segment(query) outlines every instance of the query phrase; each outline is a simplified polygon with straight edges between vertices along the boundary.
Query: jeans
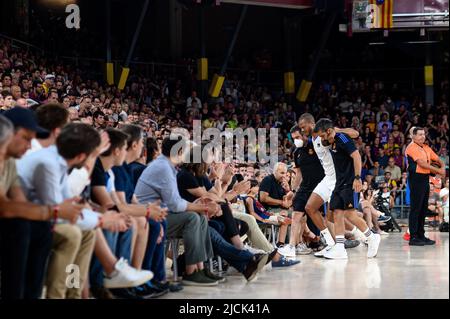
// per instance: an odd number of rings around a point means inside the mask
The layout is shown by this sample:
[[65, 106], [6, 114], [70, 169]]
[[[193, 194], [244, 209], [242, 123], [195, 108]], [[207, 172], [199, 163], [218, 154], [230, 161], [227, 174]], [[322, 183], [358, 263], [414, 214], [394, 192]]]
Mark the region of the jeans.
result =
[[0, 220], [0, 254], [1, 284], [0, 299], [39, 299], [42, 293], [44, 278], [46, 272], [47, 262], [50, 252], [52, 244], [52, 239], [51, 224], [47, 222], [28, 221], [23, 219], [10, 219], [8, 220]]
[[125, 232], [123, 232], [119, 233], [118, 238], [117, 244], [115, 252], [116, 257], [120, 258], [122, 257], [127, 260], [131, 262], [131, 250], [133, 234], [133, 229], [131, 228]]
[[209, 228], [211, 240], [215, 254], [220, 256], [226, 260], [226, 261], [240, 272], [243, 273], [248, 263], [253, 260], [253, 254], [245, 250], [240, 250], [236, 248], [225, 240], [214, 228], [210, 227]]
[[208, 221], [208, 225], [210, 228], [214, 228], [220, 235], [223, 235], [225, 231], [225, 226], [222, 222], [217, 220], [212, 219]]
[[[166, 221], [159, 223], [150, 219], [149, 222], [149, 237], [148, 241], [147, 248], [143, 262], [143, 269], [147, 270], [151, 270], [154, 274], [154, 280], [159, 282], [163, 282], [166, 280], [165, 263], [165, 249], [166, 231], [167, 225]], [[163, 227], [164, 235], [162, 241], [158, 245], [157, 240], [160, 233], [161, 227]]]
[[[123, 233], [112, 232], [104, 230], [102, 230], [109, 247], [114, 255], [118, 258], [122, 257], [127, 260], [130, 260], [131, 256], [132, 229], [130, 229]], [[94, 255], [91, 262], [90, 277], [90, 285], [93, 287], [102, 287], [103, 285], [104, 274], [103, 273], [103, 268], [98, 259]]]

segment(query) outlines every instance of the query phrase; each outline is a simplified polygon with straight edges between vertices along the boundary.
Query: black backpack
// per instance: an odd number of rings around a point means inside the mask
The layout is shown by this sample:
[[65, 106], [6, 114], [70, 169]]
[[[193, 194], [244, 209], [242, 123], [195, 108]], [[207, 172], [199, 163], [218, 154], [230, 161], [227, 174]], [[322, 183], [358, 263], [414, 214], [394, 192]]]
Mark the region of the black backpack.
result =
[[439, 231], [442, 232], [449, 232], [449, 224], [450, 223], [444, 222], [439, 226]]

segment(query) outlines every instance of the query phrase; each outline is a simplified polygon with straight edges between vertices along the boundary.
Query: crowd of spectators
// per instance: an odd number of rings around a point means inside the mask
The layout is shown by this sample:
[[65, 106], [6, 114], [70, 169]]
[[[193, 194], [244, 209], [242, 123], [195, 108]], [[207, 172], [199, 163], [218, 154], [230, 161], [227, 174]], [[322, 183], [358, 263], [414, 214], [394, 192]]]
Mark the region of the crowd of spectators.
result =
[[[0, 40], [0, 114], [4, 116], [0, 125], [0, 169], [13, 175], [0, 179], [0, 202], [31, 202], [43, 206], [22, 214], [2, 203], [0, 217], [16, 217], [36, 221], [25, 224], [1, 220], [2, 298], [39, 298], [46, 273], [46, 298], [87, 298], [90, 292], [95, 298], [130, 298], [157, 297], [165, 293], [179, 291], [181, 286], [167, 283], [165, 268], [165, 241], [169, 238], [183, 238], [184, 254], [178, 258], [177, 267], [185, 285], [214, 286], [226, 279], [211, 272], [207, 265], [218, 254], [250, 282], [269, 262], [274, 267], [290, 267], [298, 262], [281, 256], [264, 235], [265, 225], [280, 225], [276, 247], [285, 243], [288, 226], [293, 222], [286, 213], [292, 205], [292, 182], [295, 178], [292, 166], [294, 143], [289, 132], [303, 112], [309, 112], [317, 118], [329, 117], [339, 128], [352, 128], [361, 133], [355, 143], [362, 155], [363, 166], [362, 175], [368, 189], [380, 188], [389, 198], [391, 207], [407, 201], [407, 179], [404, 152], [411, 139], [408, 132], [412, 126], [425, 126], [428, 143], [448, 165], [448, 100], [446, 95], [437, 96], [435, 105], [425, 103], [423, 97], [408, 96], [378, 80], [339, 79], [317, 83], [305, 105], [294, 107], [292, 97], [229, 74], [218, 98], [201, 99], [195, 86], [185, 84], [186, 80], [155, 74], [150, 77], [131, 76], [124, 90], [83, 76], [82, 70], [46, 59]], [[194, 120], [200, 121], [203, 129], [215, 127], [223, 132], [228, 128], [278, 128], [278, 163], [274, 168], [248, 158], [246, 163], [191, 164], [185, 153], [171, 154], [175, 142], [168, 137], [182, 127], [192, 132]], [[58, 266], [73, 263], [80, 264], [82, 285], [74, 292], [63, 285], [65, 272]], [[319, 249], [321, 239], [302, 222], [301, 254], [311, 253], [314, 248]], [[13, 261], [5, 259], [12, 251], [5, 248], [14, 237], [26, 232], [33, 243], [11, 245], [16, 249], [24, 249], [21, 258]], [[280, 194], [276, 208], [259, 196], [270, 192], [272, 184]], [[435, 176], [431, 182], [436, 193], [448, 185], [448, 176]], [[441, 211], [437, 197], [429, 207]], [[18, 263], [21, 267], [20, 273], [10, 277]], [[442, 81], [442, 91], [448, 88], [448, 82]], [[250, 246], [242, 240], [248, 236]], [[439, 212], [440, 222], [446, 217]], [[40, 250], [33, 249], [39, 243]]]

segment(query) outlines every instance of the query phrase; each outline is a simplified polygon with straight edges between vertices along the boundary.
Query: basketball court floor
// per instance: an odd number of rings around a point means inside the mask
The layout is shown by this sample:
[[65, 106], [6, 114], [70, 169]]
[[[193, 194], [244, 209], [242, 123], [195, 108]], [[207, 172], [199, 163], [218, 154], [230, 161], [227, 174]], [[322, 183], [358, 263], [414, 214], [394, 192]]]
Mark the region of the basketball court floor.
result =
[[404, 299], [416, 298], [435, 299], [449, 299], [449, 234], [432, 231], [426, 235], [437, 242], [435, 246], [411, 247], [402, 238], [402, 233], [392, 233], [383, 237], [378, 255], [375, 259], [366, 259], [366, 247], [362, 245], [348, 250], [349, 259], [345, 261], [335, 261], [316, 258], [312, 255], [300, 256], [301, 263], [288, 269], [270, 269], [266, 267], [253, 282], [247, 283], [242, 275], [232, 275], [227, 277], [227, 282], [215, 287], [186, 287], [179, 293], [168, 294], [165, 298], [188, 299], [305, 299]]

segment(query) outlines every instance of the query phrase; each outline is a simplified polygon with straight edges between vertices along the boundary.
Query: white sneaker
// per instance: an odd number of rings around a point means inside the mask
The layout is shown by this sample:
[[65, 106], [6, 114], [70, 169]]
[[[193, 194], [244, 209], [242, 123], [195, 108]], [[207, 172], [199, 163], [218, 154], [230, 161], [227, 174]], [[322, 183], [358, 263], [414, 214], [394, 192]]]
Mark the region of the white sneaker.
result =
[[296, 257], [296, 250], [295, 246], [288, 244], [284, 246], [283, 247], [278, 249], [278, 253], [286, 257]]
[[243, 250], [245, 250], [255, 255], [256, 254], [265, 254], [267, 253], [263, 250], [254, 248], [247, 244], [245, 244]]
[[381, 236], [378, 234], [374, 234], [368, 238], [368, 249], [367, 256], [368, 258], [372, 258], [376, 257], [380, 243], [381, 240]]
[[298, 244], [295, 250], [296, 251], [296, 255], [306, 255], [311, 254], [313, 250], [312, 249], [307, 247], [305, 243], [301, 243], [299, 244]]
[[389, 233], [384, 231], [382, 231], [378, 234], [383, 235], [389, 235]]
[[348, 259], [348, 256], [345, 248], [338, 248], [338, 246], [336, 245], [324, 253], [324, 257], [328, 259]]
[[326, 246], [325, 248], [315, 253], [314, 256], [317, 257], [321, 258], [325, 256], [323, 255], [334, 246]]
[[104, 287], [109, 289], [116, 288], [121, 288], [136, 287], [141, 285], [149, 281], [153, 278], [154, 274], [150, 271], [144, 270], [138, 270], [128, 265], [128, 263], [125, 259], [121, 258], [115, 265], [115, 270], [111, 276], [104, 278]]

